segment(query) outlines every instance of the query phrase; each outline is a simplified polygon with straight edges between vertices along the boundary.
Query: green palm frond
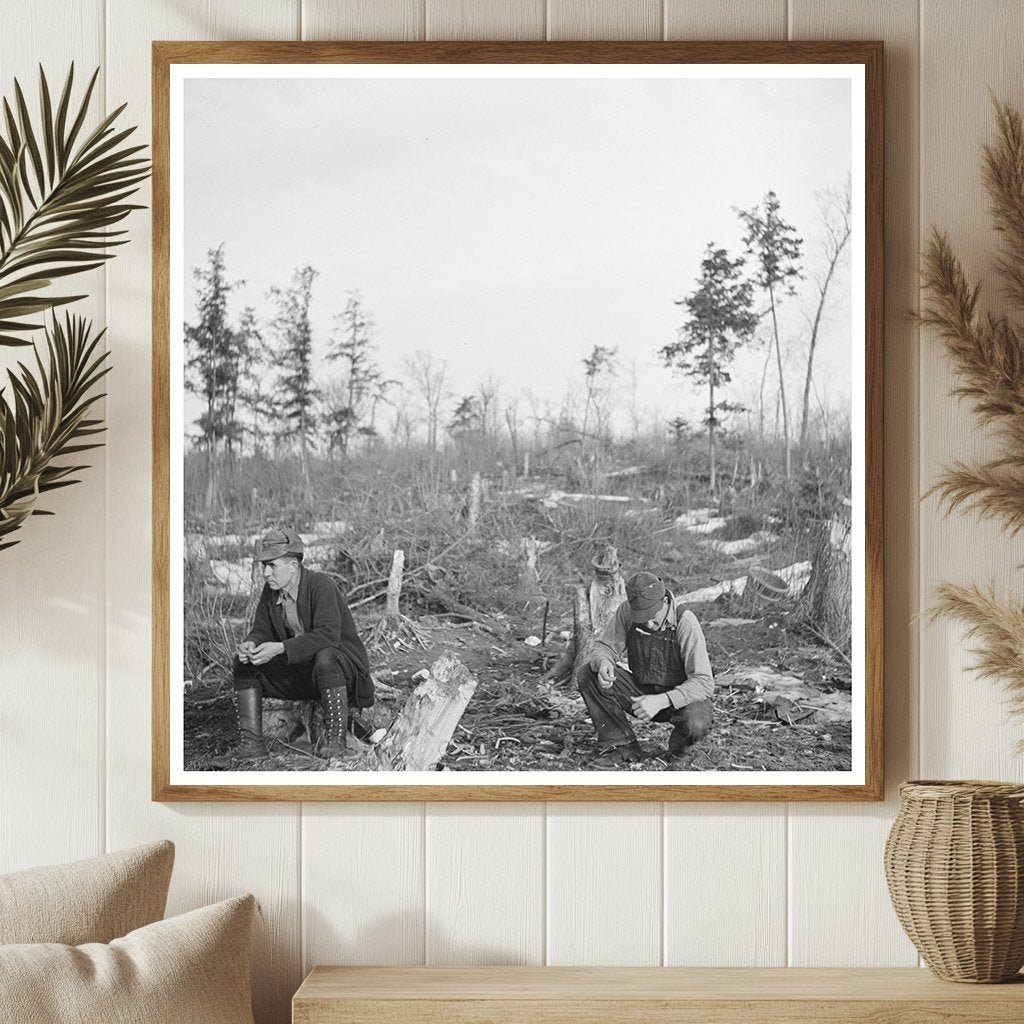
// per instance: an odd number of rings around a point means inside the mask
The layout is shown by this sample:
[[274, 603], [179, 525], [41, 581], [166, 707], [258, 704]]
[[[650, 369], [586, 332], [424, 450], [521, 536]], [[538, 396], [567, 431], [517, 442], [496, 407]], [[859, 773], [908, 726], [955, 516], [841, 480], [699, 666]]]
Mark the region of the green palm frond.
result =
[[102, 446], [95, 437], [103, 431], [102, 421], [88, 416], [90, 409], [104, 395], [93, 390], [109, 370], [104, 364], [107, 352], [96, 352], [104, 332], [94, 333], [91, 322], [65, 314], [63, 323], [55, 319], [45, 333], [49, 359], [45, 366], [36, 353], [36, 371], [20, 363], [8, 372], [10, 391], [8, 396], [0, 389], [0, 551], [15, 544], [9, 537], [31, 516], [50, 514], [36, 505], [41, 494], [76, 482], [72, 475], [88, 467], [76, 464], [59, 464], [55, 461]]
[[55, 108], [44, 72], [39, 72], [39, 116], [34, 126], [20, 83], [14, 81], [14, 107], [5, 99], [2, 105], [3, 124], [0, 128], [0, 346], [30, 345], [21, 335], [42, 325], [27, 319], [85, 296], [42, 294], [55, 280], [99, 267], [113, 255], [102, 250], [125, 243], [125, 232], [113, 228], [138, 206], [127, 202], [150, 172], [148, 159], [139, 156], [145, 145], [123, 145], [136, 128], [120, 130], [114, 126], [125, 105], [103, 118], [93, 131], [82, 130], [99, 71], [94, 72], [80, 101], [72, 110], [74, 68], [72, 64]]

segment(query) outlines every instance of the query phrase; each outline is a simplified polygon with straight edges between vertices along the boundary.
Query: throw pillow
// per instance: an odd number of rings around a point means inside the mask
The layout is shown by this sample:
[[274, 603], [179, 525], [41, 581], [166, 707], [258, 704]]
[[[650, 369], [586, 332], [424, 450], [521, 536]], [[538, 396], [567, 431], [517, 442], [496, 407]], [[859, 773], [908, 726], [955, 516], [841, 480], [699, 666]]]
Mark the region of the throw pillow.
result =
[[20, 944], [0, 946], [0, 1020], [31, 1024], [193, 1024], [253, 1024], [250, 988], [250, 940], [256, 901], [249, 894], [151, 924], [108, 944], [93, 943], [76, 946], [53, 944]]
[[60, 943], [75, 945], [92, 942], [107, 942], [163, 918], [174, 857], [174, 845], [167, 840], [72, 863], [35, 868], [0, 876], [0, 944], [23, 943]]

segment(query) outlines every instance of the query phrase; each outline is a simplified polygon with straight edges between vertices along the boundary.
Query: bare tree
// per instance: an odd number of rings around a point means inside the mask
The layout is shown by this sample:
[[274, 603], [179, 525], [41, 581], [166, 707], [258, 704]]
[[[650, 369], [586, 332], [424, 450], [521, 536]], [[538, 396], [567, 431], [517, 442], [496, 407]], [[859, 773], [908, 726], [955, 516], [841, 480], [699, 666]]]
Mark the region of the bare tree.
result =
[[432, 352], [420, 350], [404, 360], [405, 370], [426, 407], [427, 423], [427, 439], [429, 451], [433, 454], [437, 449], [440, 408], [445, 399], [450, 396], [447, 373], [448, 369], [446, 360], [436, 358]]
[[823, 227], [822, 250], [825, 270], [815, 278], [818, 300], [811, 327], [804, 387], [799, 445], [806, 457], [806, 449], [813, 364], [823, 313], [837, 266], [849, 242], [852, 222], [852, 196], [850, 182], [842, 189], [827, 189], [819, 195], [819, 207]]
[[607, 431], [609, 416], [607, 399], [610, 391], [610, 378], [615, 375], [617, 349], [595, 344], [589, 356], [584, 358], [585, 380], [586, 389], [582, 429], [582, 434], [587, 435], [591, 410], [594, 412], [595, 424], [594, 434], [599, 438]]
[[754, 257], [757, 268], [754, 281], [768, 296], [779, 381], [779, 399], [781, 403], [785, 449], [785, 466], [787, 479], [791, 476], [791, 448], [788, 407], [779, 334], [777, 310], [783, 296], [795, 294], [795, 282], [802, 277], [799, 262], [801, 254], [802, 239], [796, 236], [795, 229], [781, 218], [779, 200], [773, 190], [765, 195], [762, 205], [746, 210], [735, 210], [747, 231], [744, 241], [748, 254]]

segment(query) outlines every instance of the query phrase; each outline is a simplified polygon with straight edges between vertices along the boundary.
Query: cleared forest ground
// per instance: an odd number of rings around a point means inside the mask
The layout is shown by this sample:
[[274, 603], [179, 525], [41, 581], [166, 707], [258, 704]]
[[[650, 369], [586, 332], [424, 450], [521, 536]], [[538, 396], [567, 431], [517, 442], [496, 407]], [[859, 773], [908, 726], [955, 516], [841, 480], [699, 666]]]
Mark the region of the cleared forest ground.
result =
[[[471, 530], [457, 492], [418, 509], [392, 506], [373, 529], [350, 518], [312, 521], [306, 534], [308, 565], [337, 573], [348, 589], [358, 628], [368, 644], [378, 703], [362, 715], [368, 725], [388, 727], [418, 683], [416, 676], [445, 652], [454, 652], [479, 682], [438, 769], [446, 771], [588, 771], [596, 748], [594, 730], [571, 679], [552, 685], [542, 677], [563, 654], [572, 624], [571, 588], [590, 579], [590, 559], [605, 543], [617, 546], [624, 576], [643, 567], [659, 572], [675, 595], [695, 594], [689, 606], [703, 625], [716, 681], [714, 730], [680, 761], [666, 761], [669, 725], [636, 723], [646, 759], [616, 770], [725, 771], [848, 771], [851, 762], [850, 665], [847, 654], [809, 625], [805, 590], [815, 548], [814, 532], [773, 513], [665, 508], [639, 495], [578, 495], [552, 487], [548, 481], [490, 495]], [[185, 765], [188, 770], [209, 769], [209, 759], [237, 742], [230, 679], [230, 651], [247, 630], [244, 613], [250, 589], [252, 530], [191, 538], [186, 601]], [[402, 608], [419, 637], [380, 630], [382, 586], [393, 547], [406, 550], [406, 584]], [[283, 742], [263, 761], [237, 766], [268, 771], [346, 769], [344, 760], [329, 764], [296, 742]], [[749, 583], [752, 570], [789, 570], [793, 581], [787, 593], [767, 593]], [[536, 576], [524, 578], [523, 537], [537, 539]]]

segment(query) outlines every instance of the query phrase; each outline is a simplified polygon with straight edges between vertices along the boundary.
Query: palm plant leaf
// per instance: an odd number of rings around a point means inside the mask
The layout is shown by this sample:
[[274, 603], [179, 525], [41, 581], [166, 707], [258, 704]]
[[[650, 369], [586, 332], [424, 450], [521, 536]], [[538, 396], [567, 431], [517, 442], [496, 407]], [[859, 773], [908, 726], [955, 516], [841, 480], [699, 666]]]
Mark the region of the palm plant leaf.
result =
[[39, 497], [46, 492], [77, 482], [69, 477], [87, 467], [78, 463], [64, 464], [57, 461], [101, 446], [101, 442], [87, 440], [101, 431], [99, 420], [87, 418], [90, 408], [104, 395], [93, 390], [110, 368], [104, 365], [107, 353], [97, 351], [103, 332], [94, 333], [91, 322], [65, 314], [63, 322], [55, 319], [46, 331], [47, 363], [37, 358], [34, 372], [22, 363], [8, 371], [9, 396], [0, 390], [0, 550], [17, 543], [10, 536], [32, 515], [51, 514], [37, 505]]
[[115, 125], [125, 106], [117, 108], [88, 133], [83, 133], [88, 107], [96, 84], [98, 69], [92, 76], [76, 109], [71, 108], [75, 68], [71, 66], [55, 110], [43, 69], [39, 75], [39, 116], [34, 123], [19, 82], [15, 82], [14, 105], [3, 101], [3, 126], [0, 130], [0, 346], [30, 345], [25, 334], [42, 326], [28, 318], [79, 299], [80, 295], [52, 295], [47, 290], [55, 280], [101, 267], [113, 254], [102, 250], [126, 242], [125, 233], [114, 228], [139, 205], [128, 202], [149, 174], [149, 160], [139, 155], [146, 147], [125, 145], [134, 128], [118, 130]]

